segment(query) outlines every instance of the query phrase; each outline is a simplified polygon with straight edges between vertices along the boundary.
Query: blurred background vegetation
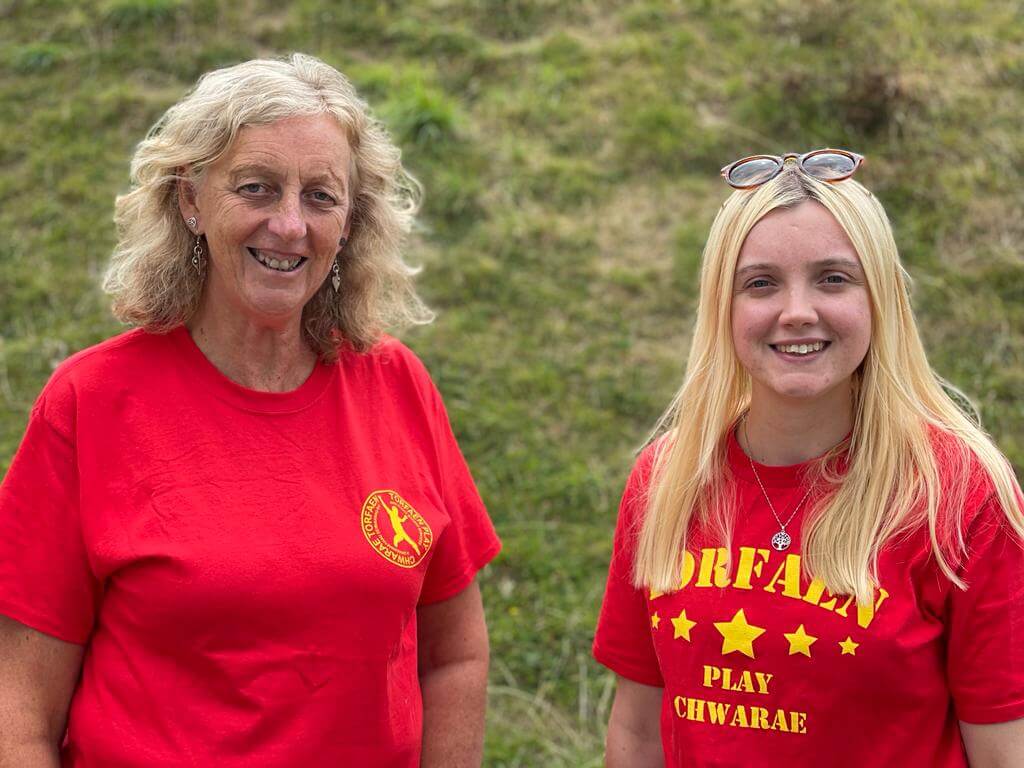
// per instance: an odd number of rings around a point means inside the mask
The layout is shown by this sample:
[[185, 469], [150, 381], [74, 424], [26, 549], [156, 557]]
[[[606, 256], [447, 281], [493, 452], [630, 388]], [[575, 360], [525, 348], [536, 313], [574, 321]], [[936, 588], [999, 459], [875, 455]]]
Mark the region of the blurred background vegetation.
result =
[[466, 0], [298, 2], [186, 0], [0, 0], [0, 472], [5, 470], [22, 434], [29, 407], [55, 365], [68, 354], [119, 331], [96, 285], [113, 242], [112, 197], [127, 188], [129, 155], [149, 127], [205, 70], [251, 58], [300, 50], [320, 56], [349, 75], [390, 128], [428, 194], [411, 259], [424, 265], [421, 290], [440, 316], [434, 325], [402, 336], [427, 362], [446, 399], [457, 434], [506, 544], [501, 558], [482, 575], [494, 649], [486, 764], [492, 766], [598, 766], [612, 689], [610, 675], [590, 660], [589, 645], [602, 591], [617, 500], [635, 450], [679, 383], [688, 343], [700, 252], [713, 215], [728, 193], [716, 170], [741, 155], [840, 145], [870, 158], [859, 177], [883, 199], [914, 282], [914, 301], [933, 366], [976, 399], [987, 426], [1022, 475], [1024, 468], [1024, 133], [1024, 16], [1017, 0], [892, 0], [852, 4], [838, 0], [616, 2], [612, 0]]

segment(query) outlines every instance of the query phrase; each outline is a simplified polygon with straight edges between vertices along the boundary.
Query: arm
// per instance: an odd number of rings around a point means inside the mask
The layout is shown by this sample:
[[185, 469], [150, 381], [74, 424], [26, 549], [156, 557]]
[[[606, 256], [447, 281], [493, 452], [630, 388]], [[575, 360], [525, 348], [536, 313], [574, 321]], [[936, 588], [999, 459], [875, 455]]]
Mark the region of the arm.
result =
[[58, 768], [60, 746], [66, 730], [66, 719], [71, 696], [78, 679], [84, 648], [79, 645], [65, 642], [30, 628], [0, 614], [0, 768]]
[[1021, 765], [1024, 760], [1024, 718], [1012, 721], [993, 724], [975, 724], [960, 722], [962, 736], [971, 768], [1014, 768]]
[[482, 761], [487, 674], [489, 657], [488, 639], [479, 587], [475, 581], [455, 597], [418, 608], [418, 664], [423, 703], [423, 745], [421, 763], [422, 768], [478, 768]]
[[660, 768], [665, 764], [660, 732], [660, 718], [663, 689], [638, 683], [617, 675], [617, 686], [607, 732], [606, 745], [606, 768]]

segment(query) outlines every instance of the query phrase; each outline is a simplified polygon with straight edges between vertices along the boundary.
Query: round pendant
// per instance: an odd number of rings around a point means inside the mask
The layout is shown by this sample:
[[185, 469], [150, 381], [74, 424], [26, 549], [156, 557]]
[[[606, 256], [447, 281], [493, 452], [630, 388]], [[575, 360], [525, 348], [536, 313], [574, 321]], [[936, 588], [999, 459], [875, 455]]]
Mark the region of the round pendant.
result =
[[777, 533], [772, 537], [771, 542], [772, 548], [778, 551], [783, 551], [789, 548], [792, 540], [789, 534], [783, 530]]

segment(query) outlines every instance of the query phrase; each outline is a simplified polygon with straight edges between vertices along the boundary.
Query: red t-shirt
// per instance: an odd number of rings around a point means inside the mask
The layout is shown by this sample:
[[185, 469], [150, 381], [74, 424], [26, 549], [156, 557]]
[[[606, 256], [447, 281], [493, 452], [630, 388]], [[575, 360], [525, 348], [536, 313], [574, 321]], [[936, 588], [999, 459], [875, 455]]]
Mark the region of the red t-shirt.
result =
[[196, 347], [184, 327], [166, 335], [132, 331], [71, 357], [57, 369], [31, 413], [27, 432], [0, 490], [0, 612], [62, 640], [86, 645], [82, 675], [72, 699], [62, 764], [79, 768], [161, 767], [419, 766], [422, 707], [417, 671], [416, 607], [458, 594], [501, 547], [450, 429], [442, 401], [419, 360], [399, 342], [387, 339], [366, 355], [344, 351], [336, 365], [317, 364], [305, 384], [286, 394], [247, 390], [222, 376]]
[[[634, 589], [630, 576], [654, 451], [648, 448], [636, 464], [622, 500], [608, 582], [594, 644], [595, 658], [625, 678], [664, 689], [660, 725], [667, 766], [787, 766], [960, 768], [967, 765], [957, 722], [990, 723], [1024, 718], [1024, 549], [1016, 540], [984, 477], [972, 485], [965, 520], [969, 555], [957, 568], [970, 589], [958, 589], [936, 568], [925, 529], [886, 546], [879, 559], [879, 587], [872, 606], [859, 608], [851, 598], [832, 595], [818, 582], [801, 575], [800, 512], [790, 525], [793, 543], [785, 553], [773, 550], [770, 539], [779, 529], [736, 438], [730, 437], [727, 451], [737, 499], [731, 570], [723, 566], [725, 550], [697, 539], [689, 547], [678, 591], [660, 595]], [[804, 494], [802, 465], [785, 467], [756, 466], [779, 515], [786, 515]]]

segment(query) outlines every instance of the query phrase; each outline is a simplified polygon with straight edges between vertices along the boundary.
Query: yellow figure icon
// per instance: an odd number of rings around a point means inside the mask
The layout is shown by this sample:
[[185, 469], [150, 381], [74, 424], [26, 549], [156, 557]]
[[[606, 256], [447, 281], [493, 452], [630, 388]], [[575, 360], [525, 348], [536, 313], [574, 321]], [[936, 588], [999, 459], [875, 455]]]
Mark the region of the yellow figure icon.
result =
[[397, 506], [389, 506], [382, 496], [378, 496], [387, 514], [394, 533], [393, 546], [398, 549], [399, 543], [403, 541], [408, 543], [416, 553], [417, 557], [421, 555], [420, 549], [416, 542], [410, 537], [404, 528], [403, 522], [409, 519], [407, 515], [403, 516]]

